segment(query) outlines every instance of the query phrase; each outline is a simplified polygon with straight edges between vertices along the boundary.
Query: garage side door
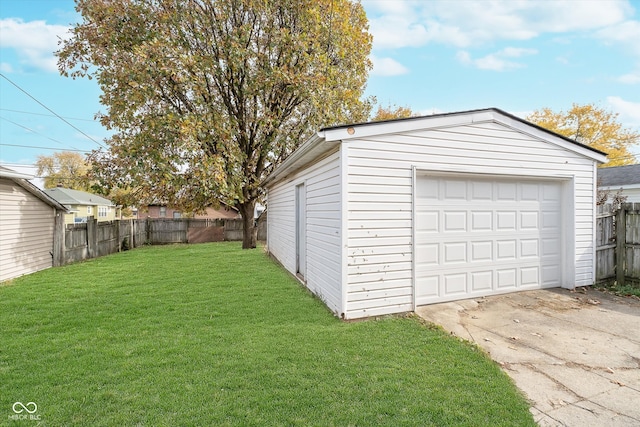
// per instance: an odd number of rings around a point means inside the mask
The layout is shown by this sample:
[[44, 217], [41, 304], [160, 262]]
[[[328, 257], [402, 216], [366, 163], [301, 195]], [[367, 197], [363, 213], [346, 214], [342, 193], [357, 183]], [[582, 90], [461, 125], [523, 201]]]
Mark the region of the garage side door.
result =
[[562, 183], [558, 181], [515, 178], [476, 176], [453, 176], [419, 175], [416, 180], [416, 239], [415, 246], [416, 304], [421, 305], [520, 290], [561, 286], [563, 252], [561, 235], [562, 201]]

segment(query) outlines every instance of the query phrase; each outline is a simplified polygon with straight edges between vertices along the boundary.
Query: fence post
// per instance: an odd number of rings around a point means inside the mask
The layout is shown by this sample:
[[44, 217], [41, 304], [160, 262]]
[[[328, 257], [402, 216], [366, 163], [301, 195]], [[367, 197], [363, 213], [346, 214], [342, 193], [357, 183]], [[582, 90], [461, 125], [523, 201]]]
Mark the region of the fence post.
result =
[[129, 226], [130, 224], [129, 231], [129, 249], [133, 249], [137, 246], [135, 246], [134, 235], [135, 235], [134, 226], [135, 223], [133, 219], [129, 219]]
[[120, 220], [114, 220], [114, 226], [115, 230], [113, 230], [114, 235], [115, 233], [116, 239], [116, 243], [115, 248], [116, 246], [116, 252], [121, 252], [122, 250], [122, 240], [120, 237]]
[[93, 258], [97, 256], [97, 220], [93, 216], [89, 216], [87, 220], [87, 254], [89, 259]]
[[64, 212], [56, 209], [55, 212], [54, 226], [53, 245], [53, 267], [64, 265], [65, 261], [65, 232], [66, 226], [64, 218]]
[[617, 285], [621, 286], [625, 284], [625, 271], [626, 249], [626, 208], [625, 204], [622, 204], [617, 213], [616, 218], [616, 277]]

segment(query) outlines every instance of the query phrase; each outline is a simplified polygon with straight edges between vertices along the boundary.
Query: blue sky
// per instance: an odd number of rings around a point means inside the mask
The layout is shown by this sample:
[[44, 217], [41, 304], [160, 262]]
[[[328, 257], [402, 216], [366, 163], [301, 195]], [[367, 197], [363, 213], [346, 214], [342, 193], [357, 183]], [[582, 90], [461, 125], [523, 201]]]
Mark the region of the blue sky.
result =
[[[545, 1], [501, 0], [456, 0], [440, 1], [364, 0], [374, 44], [371, 58], [374, 64], [366, 92], [376, 96], [380, 104], [406, 106], [422, 114], [497, 107], [523, 117], [534, 110], [546, 107], [565, 111], [574, 103], [593, 103], [619, 114], [619, 122], [640, 131], [640, 1], [597, 0]], [[93, 117], [104, 109], [99, 102], [100, 91], [95, 82], [84, 79], [73, 80], [59, 75], [53, 53], [71, 25], [79, 20], [72, 0], [1, 0], [0, 5], [0, 72], [5, 77], [0, 77], [0, 163], [21, 171], [39, 156], [63, 150], [91, 151], [109, 134]], [[65, 118], [73, 127], [50, 112]], [[631, 151], [640, 154], [640, 145]]]

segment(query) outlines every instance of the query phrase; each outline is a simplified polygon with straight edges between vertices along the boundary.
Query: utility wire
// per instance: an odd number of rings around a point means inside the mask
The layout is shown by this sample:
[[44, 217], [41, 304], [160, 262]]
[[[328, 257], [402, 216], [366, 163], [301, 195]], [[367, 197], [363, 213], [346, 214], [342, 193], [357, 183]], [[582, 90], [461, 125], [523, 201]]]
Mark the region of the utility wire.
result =
[[[49, 117], [56, 117], [55, 115], [49, 114], [30, 112], [10, 109], [0, 108], [0, 111], [5, 111], [17, 113], [33, 115]], [[87, 119], [79, 118], [65, 117], [66, 119], [73, 120], [91, 122], [95, 123], [98, 122], [94, 119]]]
[[28, 131], [44, 137], [52, 141], [62, 145], [67, 145], [67, 146], [72, 148], [73, 150], [71, 151], [83, 151], [75, 147], [57, 140], [42, 134], [34, 130], [20, 124], [13, 121], [0, 116], [0, 119], [7, 121], [11, 123]]
[[[22, 148], [41, 149], [48, 150], [58, 150], [60, 149], [48, 147], [32, 146], [13, 144], [0, 143], [0, 147], [1, 146], [19, 147]], [[65, 151], [71, 151], [75, 152], [88, 153], [89, 151], [90, 150], [69, 149], [65, 149]]]
[[1, 78], [2, 77], [18, 89], [24, 93], [40, 105], [53, 114], [61, 120], [86, 137], [97, 144], [104, 148], [106, 148], [102, 143], [96, 140], [72, 124], [45, 105], [25, 90], [8, 78], [4, 74], [0, 73]]

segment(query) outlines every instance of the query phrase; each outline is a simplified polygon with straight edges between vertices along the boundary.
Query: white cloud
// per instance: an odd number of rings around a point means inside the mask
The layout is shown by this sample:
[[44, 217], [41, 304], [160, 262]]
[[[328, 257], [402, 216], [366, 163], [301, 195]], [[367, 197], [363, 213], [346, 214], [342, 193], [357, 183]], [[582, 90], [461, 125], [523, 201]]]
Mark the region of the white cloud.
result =
[[4, 62], [0, 63], [0, 71], [4, 73], [12, 73], [14, 72], [13, 68], [10, 63], [9, 63]]
[[17, 18], [0, 19], [0, 32], [3, 36], [0, 39], [0, 47], [5, 48], [14, 49], [19, 57], [20, 64], [37, 68], [47, 71], [57, 72], [57, 61], [53, 54], [58, 48], [58, 41], [68, 37], [68, 33], [69, 27], [58, 25], [50, 25], [43, 21], [35, 21], [25, 22], [21, 19]]
[[368, 13], [374, 41], [374, 48], [398, 48], [410, 46], [421, 46], [431, 42], [447, 44], [462, 48], [480, 45], [498, 40], [529, 40], [543, 33], [555, 33], [560, 34], [573, 31], [597, 30], [620, 23], [633, 14], [633, 9], [626, 0], [596, 1], [578, 1], [572, 0], [535, 2], [524, 0], [466, 1], [401, 1], [364, 1], [364, 6]]
[[479, 69], [498, 71], [507, 71], [525, 67], [525, 64], [511, 60], [512, 59], [524, 56], [537, 54], [537, 50], [531, 49], [508, 47], [497, 52], [476, 59], [472, 59], [469, 53], [465, 51], [460, 51], [456, 54], [456, 58], [463, 64], [473, 66]]
[[387, 57], [383, 58], [379, 58], [373, 55], [372, 54], [370, 58], [373, 64], [372, 75], [387, 76], [392, 76], [406, 74], [410, 71], [401, 64], [395, 60]]
[[596, 36], [607, 43], [620, 45], [625, 49], [636, 55], [640, 56], [640, 21], [627, 21], [619, 24], [610, 26], [597, 32]]
[[636, 102], [627, 101], [619, 97], [615, 96], [610, 96], [606, 98], [607, 102], [615, 112], [619, 114], [622, 121], [627, 124], [634, 126], [640, 126], [640, 103]]
[[627, 84], [639, 84], [640, 82], [640, 70], [639, 70], [634, 73], [630, 73], [620, 76], [618, 79], [619, 82]]

